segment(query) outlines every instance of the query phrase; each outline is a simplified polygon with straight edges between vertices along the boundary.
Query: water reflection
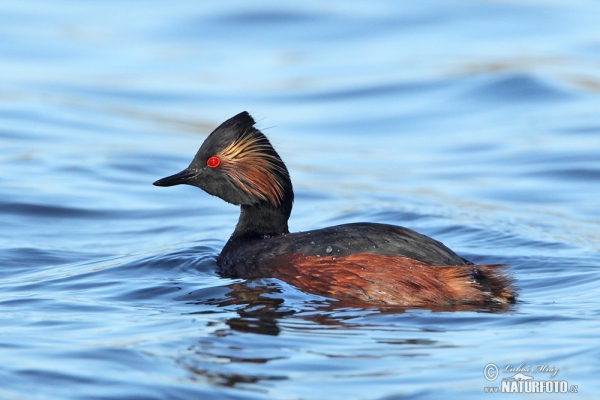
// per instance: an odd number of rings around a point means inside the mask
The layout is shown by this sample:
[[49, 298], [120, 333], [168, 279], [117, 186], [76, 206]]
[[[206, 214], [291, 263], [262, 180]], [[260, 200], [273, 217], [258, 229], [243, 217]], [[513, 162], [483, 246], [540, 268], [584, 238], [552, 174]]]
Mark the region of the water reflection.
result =
[[[256, 279], [215, 288], [200, 289], [177, 299], [204, 309], [191, 314], [219, 317], [234, 314], [223, 321], [208, 323], [202, 336], [178, 362], [187, 371], [199, 382], [222, 387], [260, 391], [274, 381], [294, 383], [298, 374], [314, 374], [314, 359], [318, 359], [322, 373], [335, 381], [349, 374], [353, 379], [378, 377], [385, 379], [397, 375], [399, 371], [382, 369], [380, 363], [390, 358], [427, 359], [440, 349], [452, 349], [461, 346], [449, 341], [446, 330], [431, 326], [415, 327], [411, 314], [422, 312], [439, 313], [442, 320], [449, 318], [442, 313], [465, 311], [484, 313], [495, 313], [507, 311], [490, 308], [459, 307], [418, 311], [400, 307], [380, 307], [366, 308], [328, 299], [306, 297], [274, 279]], [[461, 316], [457, 313], [456, 325], [464, 326], [472, 313]]]
[[[265, 381], [279, 381], [288, 379], [287, 376], [252, 375], [248, 374], [244, 374], [221, 372], [215, 371], [214, 365], [207, 368], [201, 368], [188, 365], [184, 365], [185, 369], [200, 379], [202, 383], [207, 383], [212, 385], [228, 387], [234, 387], [241, 384], [256, 384]], [[231, 359], [230, 362], [240, 362], [240, 360], [235, 360]], [[245, 360], [242, 362], [255, 362]], [[263, 362], [257, 360], [258, 364]]]
[[[209, 305], [221, 308], [233, 308], [237, 316], [226, 319], [226, 323], [232, 331], [276, 336], [281, 333], [280, 322], [286, 318], [292, 316], [321, 326], [351, 328], [356, 327], [365, 328], [364, 323], [359, 325], [346, 321], [355, 319], [357, 315], [364, 316], [371, 316], [402, 314], [410, 310], [419, 309], [428, 310], [434, 312], [460, 312], [501, 313], [513, 310], [519, 305], [497, 304], [490, 304], [486, 306], [476, 305], [455, 305], [443, 307], [433, 307], [367, 306], [363, 302], [342, 301], [330, 299], [304, 301], [290, 305], [289, 295], [279, 281], [272, 279], [255, 279], [242, 282], [237, 282], [217, 289], [213, 288], [201, 289], [176, 299], [199, 305]], [[217, 336], [224, 336], [228, 334], [226, 330], [220, 329], [212, 333]], [[200, 311], [191, 314], [219, 313], [214, 308], [207, 311]]]

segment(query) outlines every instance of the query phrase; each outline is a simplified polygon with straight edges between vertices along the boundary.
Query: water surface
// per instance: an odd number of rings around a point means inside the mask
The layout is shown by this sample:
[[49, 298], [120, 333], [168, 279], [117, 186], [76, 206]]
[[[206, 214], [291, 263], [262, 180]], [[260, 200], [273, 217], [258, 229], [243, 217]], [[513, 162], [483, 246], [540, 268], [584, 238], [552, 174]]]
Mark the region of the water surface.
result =
[[[280, 2], [200, 4], [192, 1], [4, 2], [0, 9], [0, 193], [0, 356], [0, 399], [167, 398], [311, 399], [486, 398], [485, 389], [514, 374], [500, 371], [500, 379], [488, 383], [483, 373], [486, 364], [557, 367], [556, 378], [578, 386], [579, 394], [521, 395], [525, 398], [593, 398], [599, 394], [600, 228], [600, 63], [599, 4], [588, 1], [530, 1], [429, 1], [417, 3]], [[404, 225], [436, 238], [473, 262], [509, 264], [520, 288], [520, 303], [506, 312], [409, 310], [390, 312], [336, 306], [336, 301], [304, 293], [278, 280], [235, 281], [217, 276], [215, 259], [237, 221], [238, 209], [191, 187], [155, 188], [152, 181], [185, 168], [208, 133], [219, 123], [245, 109], [251, 112], [289, 166], [297, 196], [290, 225], [293, 232], [361, 220]], [[550, 378], [542, 372], [531, 374], [538, 380]]]

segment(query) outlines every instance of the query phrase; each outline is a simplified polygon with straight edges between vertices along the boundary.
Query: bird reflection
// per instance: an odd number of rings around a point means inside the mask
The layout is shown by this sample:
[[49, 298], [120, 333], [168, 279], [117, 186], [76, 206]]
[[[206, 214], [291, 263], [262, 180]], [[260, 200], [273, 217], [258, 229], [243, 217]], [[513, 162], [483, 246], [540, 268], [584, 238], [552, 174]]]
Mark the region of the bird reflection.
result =
[[[284, 288], [273, 280], [257, 279], [238, 282], [220, 288], [219, 292], [210, 291], [209, 298], [205, 291], [193, 292], [180, 300], [192, 301], [197, 304], [208, 304], [222, 308], [234, 307], [238, 316], [229, 319], [225, 322], [231, 330], [238, 332], [277, 336], [281, 331], [279, 324], [281, 320], [292, 315], [307, 321], [322, 325], [352, 327], [357, 324], [347, 321], [356, 318], [357, 312], [364, 316], [401, 314], [416, 307], [407, 307], [391, 306], [366, 308], [364, 303], [331, 299], [315, 300], [303, 302], [297, 302], [292, 306], [286, 305]], [[448, 312], [471, 311], [493, 313], [506, 312], [514, 306], [505, 304], [483, 307], [479, 305], [460, 305], [441, 307], [420, 307], [435, 312]], [[221, 336], [228, 334], [222, 330], [217, 330], [214, 335]], [[206, 311], [201, 311], [197, 313], [206, 313]]]
[[283, 296], [275, 296], [278, 294], [282, 294], [282, 290], [275, 285], [252, 285], [245, 282], [228, 285], [231, 290], [228, 294], [232, 299], [224, 303], [235, 304], [240, 306], [237, 310], [239, 317], [231, 318], [227, 321], [227, 325], [233, 330], [240, 332], [251, 333], [255, 333], [267, 335], [278, 335], [280, 331], [277, 321], [286, 316], [291, 315], [296, 313], [296, 311], [282, 306], [284, 302]]
[[[240, 344], [238, 333], [277, 336], [284, 330], [306, 329], [309, 334], [312, 329], [325, 327], [336, 330], [364, 329], [370, 323], [364, 317], [405, 313], [409, 309], [399, 307], [365, 308], [352, 303], [323, 298], [305, 297], [298, 301], [299, 292], [275, 279], [257, 279], [233, 283], [225, 286], [204, 288], [177, 299], [195, 304], [203, 309], [193, 314], [216, 314], [233, 311], [237, 315], [227, 319], [225, 329], [220, 323], [209, 337], [205, 336], [187, 350], [192, 350], [192, 354], [179, 360], [180, 365], [193, 375], [193, 380], [223, 387], [250, 387], [268, 385], [272, 382], [290, 379], [288, 375], [268, 366], [272, 361], [290, 358], [289, 352], [264, 347], [265, 342], [249, 336], [248, 348]], [[400, 337], [379, 338], [376, 342], [416, 349], [431, 348], [439, 345], [438, 341], [425, 337], [421, 338]], [[463, 307], [428, 309], [432, 311], [448, 312], [459, 311], [501, 312], [506, 309]], [[381, 324], [373, 320], [373, 328], [379, 330]], [[329, 354], [324, 352], [325, 357], [339, 357], [339, 354]], [[298, 320], [309, 323], [305, 326], [297, 324]], [[414, 351], [407, 353], [406, 357], [414, 357]]]

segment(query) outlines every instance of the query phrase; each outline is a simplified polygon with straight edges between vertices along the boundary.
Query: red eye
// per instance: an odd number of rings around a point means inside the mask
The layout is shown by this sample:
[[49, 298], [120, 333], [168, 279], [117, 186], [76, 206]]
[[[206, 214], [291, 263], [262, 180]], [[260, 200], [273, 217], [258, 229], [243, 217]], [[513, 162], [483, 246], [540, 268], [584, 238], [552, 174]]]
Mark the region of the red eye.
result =
[[220, 165], [220, 161], [221, 162], [219, 158], [215, 156], [211, 157], [207, 160], [207, 166], [211, 168], [215, 168]]

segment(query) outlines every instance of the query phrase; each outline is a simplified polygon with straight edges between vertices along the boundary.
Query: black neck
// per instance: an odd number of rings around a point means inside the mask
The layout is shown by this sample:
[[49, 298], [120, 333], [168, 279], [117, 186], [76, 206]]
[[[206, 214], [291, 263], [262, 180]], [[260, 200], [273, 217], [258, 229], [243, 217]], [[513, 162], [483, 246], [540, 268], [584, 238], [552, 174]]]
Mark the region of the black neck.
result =
[[262, 204], [257, 206], [241, 205], [241, 212], [239, 220], [232, 237], [264, 236], [265, 235], [277, 235], [285, 233], [289, 233], [288, 226], [288, 221], [291, 210], [291, 207], [275, 207]]

